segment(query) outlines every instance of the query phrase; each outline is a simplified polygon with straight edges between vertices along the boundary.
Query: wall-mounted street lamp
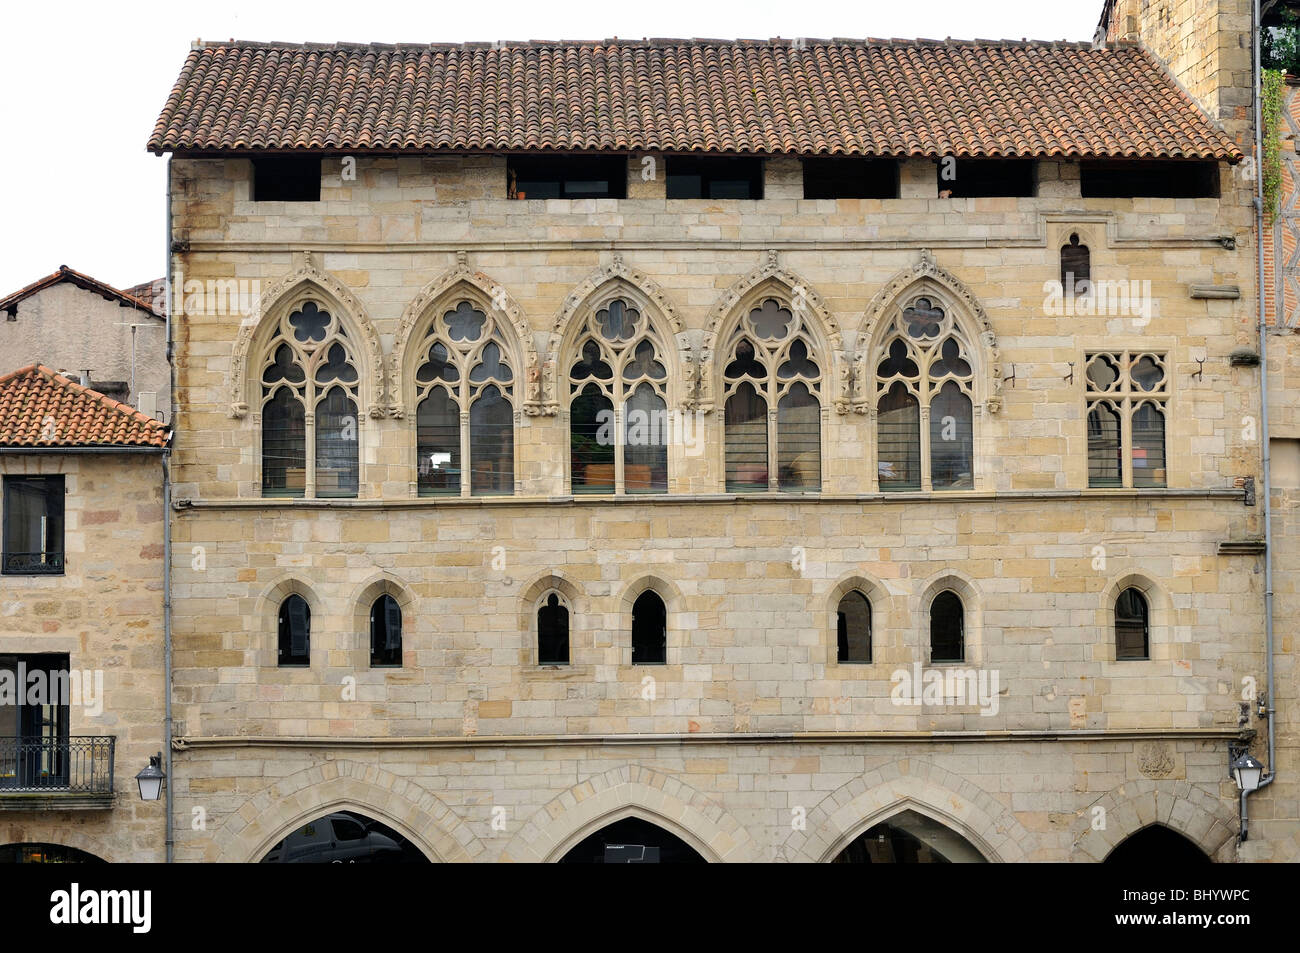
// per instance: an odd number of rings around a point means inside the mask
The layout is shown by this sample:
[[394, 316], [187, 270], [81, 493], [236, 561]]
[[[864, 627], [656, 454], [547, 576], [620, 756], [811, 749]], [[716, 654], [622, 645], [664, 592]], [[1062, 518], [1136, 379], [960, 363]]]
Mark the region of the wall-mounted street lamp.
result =
[[1248, 835], [1248, 819], [1246, 803], [1247, 796], [1259, 788], [1264, 769], [1263, 764], [1253, 757], [1245, 747], [1229, 746], [1229, 773], [1236, 784], [1240, 793], [1240, 822], [1239, 843], [1246, 842]]
[[157, 755], [150, 757], [149, 765], [136, 775], [141, 799], [145, 801], [155, 801], [159, 799], [163, 784], [166, 777], [165, 772], [161, 769], [162, 756], [160, 751]]

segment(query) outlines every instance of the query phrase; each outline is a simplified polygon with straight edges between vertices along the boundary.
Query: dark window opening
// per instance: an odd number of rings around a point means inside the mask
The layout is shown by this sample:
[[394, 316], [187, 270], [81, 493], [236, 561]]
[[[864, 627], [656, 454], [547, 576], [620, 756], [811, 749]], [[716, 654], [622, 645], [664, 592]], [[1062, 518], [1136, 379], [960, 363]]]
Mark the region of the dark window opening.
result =
[[871, 642], [872, 615], [870, 601], [860, 592], [855, 590], [846, 594], [839, 602], [837, 609], [837, 660], [841, 663], [868, 663], [872, 661]]
[[1144, 660], [1150, 658], [1149, 619], [1148, 603], [1140, 590], [1131, 587], [1124, 590], [1117, 599], [1115, 607], [1115, 624], [1116, 656], [1117, 660]]
[[626, 198], [627, 187], [628, 161], [626, 156], [582, 156], [560, 155], [556, 156], [509, 156], [508, 161], [508, 197], [514, 199], [541, 199]]
[[322, 169], [320, 156], [261, 156], [252, 159], [253, 201], [318, 202], [320, 198]]
[[1060, 248], [1060, 266], [1062, 294], [1068, 298], [1090, 294], [1090, 251], [1088, 246], [1081, 244], [1077, 233], [1070, 235], [1069, 242]]
[[30, 842], [9, 844], [0, 847], [0, 864], [90, 863], [101, 864], [107, 863], [94, 855], [76, 848], [55, 844]]
[[400, 667], [402, 663], [402, 611], [396, 600], [391, 595], [383, 594], [373, 603], [370, 614], [371, 662], [372, 667]]
[[19, 575], [62, 574], [65, 568], [64, 549], [64, 476], [58, 475], [42, 477], [5, 477], [3, 506], [3, 573]]
[[632, 613], [632, 665], [666, 664], [666, 608], [661, 598], [652, 590], [646, 590], [634, 602]]
[[1182, 160], [1096, 160], [1080, 162], [1082, 198], [1124, 198], [1145, 197], [1178, 198], [1219, 197], [1219, 171], [1217, 163]]
[[949, 590], [939, 594], [933, 601], [930, 608], [931, 654], [931, 662], [959, 662], [964, 660], [964, 612], [962, 603], [957, 594]]
[[941, 197], [964, 198], [995, 197], [1034, 197], [1036, 190], [1036, 162], [1032, 159], [951, 159], [947, 157], [938, 160], [938, 186]]
[[805, 199], [890, 199], [899, 197], [899, 162], [892, 158], [846, 157], [811, 157], [803, 159], [803, 187]]
[[629, 817], [612, 823], [586, 838], [566, 853], [560, 863], [706, 863], [705, 859], [686, 842], [660, 827], [636, 817]]
[[1130, 836], [1113, 849], [1103, 862], [1123, 866], [1142, 866], [1163, 868], [1208, 865], [1212, 861], [1194, 842], [1178, 832], [1159, 824], [1153, 824]]
[[305, 598], [293, 593], [280, 603], [278, 618], [278, 665], [283, 666], [308, 666], [310, 662], [310, 610]]
[[538, 636], [538, 664], [543, 665], [569, 665], [569, 612], [556, 593], [551, 593], [542, 606], [539, 607], [537, 616]]
[[671, 199], [761, 199], [763, 195], [763, 164], [761, 159], [753, 157], [716, 157], [668, 156], [666, 162], [666, 198]]
[[22, 655], [0, 655], [0, 671], [3, 681], [14, 688], [8, 703], [0, 705], [0, 792], [7, 788], [28, 791], [67, 788], [73, 775], [85, 774], [73, 760], [88, 758], [88, 751], [70, 748], [69, 740], [71, 693], [69, 654], [26, 654]]

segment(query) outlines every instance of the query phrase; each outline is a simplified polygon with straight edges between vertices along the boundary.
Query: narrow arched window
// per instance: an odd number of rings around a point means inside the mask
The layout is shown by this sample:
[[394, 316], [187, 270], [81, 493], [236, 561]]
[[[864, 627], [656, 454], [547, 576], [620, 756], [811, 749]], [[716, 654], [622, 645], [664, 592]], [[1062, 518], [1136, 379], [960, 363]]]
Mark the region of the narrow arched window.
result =
[[464, 299], [432, 319], [423, 342], [415, 374], [417, 433], [417, 488], [420, 496], [512, 495], [514, 491], [514, 413], [515, 381], [503, 330], [492, 315], [495, 310]]
[[818, 491], [821, 485], [821, 403], [823, 373], [805, 317], [784, 301], [770, 296], [744, 315], [728, 342], [723, 370], [725, 479], [727, 492]]
[[847, 593], [840, 599], [837, 609], [837, 660], [841, 663], [866, 663], [872, 661], [872, 612], [870, 602], [863, 593], [854, 590]]
[[[361, 416], [358, 411], [359, 376], [352, 358], [351, 344], [340, 320], [312, 299], [304, 299], [294, 308], [287, 309], [265, 351], [260, 378], [262, 393], [262, 492], [267, 497], [353, 497], [358, 496]], [[315, 426], [307, 427], [307, 413], [311, 413]]]
[[[879, 486], [883, 491], [972, 489], [974, 485], [973, 428], [974, 375], [966, 337], [946, 309], [936, 298], [918, 297], [896, 316], [886, 332], [876, 370], [877, 445]], [[922, 419], [928, 417], [928, 427], [922, 427]]]
[[1062, 293], [1067, 298], [1087, 295], [1090, 291], [1090, 252], [1088, 246], [1081, 244], [1078, 234], [1074, 233], [1070, 237], [1069, 242], [1060, 248], [1060, 266]]
[[569, 621], [570, 615], [567, 605], [559, 594], [552, 590], [542, 601], [537, 611], [538, 665], [568, 665], [570, 661]]
[[645, 590], [634, 602], [632, 612], [632, 664], [666, 664], [666, 607], [661, 597], [652, 590]]
[[1150, 658], [1149, 608], [1146, 598], [1140, 590], [1130, 587], [1121, 592], [1115, 603], [1115, 640], [1117, 660], [1142, 660]]
[[578, 355], [568, 369], [571, 486], [574, 493], [667, 493], [667, 453], [668, 431], [666, 346], [644, 310], [617, 296], [592, 309], [579, 331]]
[[946, 590], [935, 597], [930, 606], [930, 638], [932, 662], [955, 662], [964, 661], [964, 609], [960, 597], [950, 590]]
[[310, 662], [310, 610], [307, 602], [301, 595], [291, 594], [280, 603], [278, 614], [278, 666], [308, 666]]
[[395, 598], [388, 594], [383, 594], [376, 599], [372, 605], [370, 615], [370, 650], [371, 667], [400, 667], [402, 663], [402, 614], [401, 609]]

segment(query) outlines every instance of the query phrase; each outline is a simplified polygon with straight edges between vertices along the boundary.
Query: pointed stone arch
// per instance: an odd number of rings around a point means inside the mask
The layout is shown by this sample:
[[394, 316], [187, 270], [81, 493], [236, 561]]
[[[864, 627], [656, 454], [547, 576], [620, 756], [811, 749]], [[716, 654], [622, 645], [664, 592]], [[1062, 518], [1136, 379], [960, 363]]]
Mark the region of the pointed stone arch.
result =
[[529, 417], [541, 413], [541, 370], [531, 328], [522, 309], [503, 286], [485, 273], [470, 270], [466, 252], [458, 252], [456, 265], [428, 283], [406, 307], [399, 321], [389, 362], [389, 378], [391, 382], [390, 416], [404, 418], [407, 408], [409, 383], [415, 376], [421, 333], [438, 309], [455, 303], [453, 299], [470, 298], [505, 318], [498, 324], [509, 328], [506, 343], [512, 358], [523, 377], [521, 408]]
[[1102, 862], [1120, 844], [1135, 833], [1156, 824], [1169, 828], [1190, 840], [1215, 862], [1235, 861], [1237, 827], [1236, 804], [1215, 795], [1206, 788], [1185, 780], [1140, 778], [1120, 785], [1079, 812], [1074, 823], [1075, 836], [1070, 855], [1071, 862]]
[[909, 809], [944, 824], [965, 838], [990, 862], [1016, 862], [1033, 859], [1038, 847], [1036, 839], [1005, 805], [967, 780], [926, 761], [905, 759], [884, 764], [843, 785], [808, 812], [804, 830], [793, 830], [777, 848], [777, 859], [792, 862], [829, 862], [866, 829]]
[[618, 820], [634, 815], [669, 830], [711, 862], [757, 862], [758, 846], [747, 830], [718, 804], [676, 778], [641, 765], [629, 764], [592, 776], [552, 799], [525, 822], [501, 855], [503, 862], [556, 862], [585, 837]]
[[621, 253], [615, 253], [609, 263], [587, 276], [565, 299], [550, 328], [547, 344], [547, 356], [543, 374], [542, 412], [548, 415], [558, 414], [562, 403], [559, 379], [565, 372], [563, 364], [569, 356], [587, 313], [612, 297], [627, 296], [646, 313], [649, 322], [666, 345], [676, 351], [669, 373], [669, 395], [680, 395], [677, 401], [684, 401], [689, 391], [686, 378], [690, 372], [692, 351], [687, 329], [677, 309], [661, 286], [646, 274], [628, 265]]
[[936, 297], [951, 310], [954, 322], [969, 338], [972, 355], [977, 365], [977, 404], [986, 408], [989, 413], [999, 413], [1002, 402], [1002, 384], [999, 346], [993, 326], [979, 298], [959, 279], [938, 265], [929, 249], [922, 249], [917, 263], [896, 273], [877, 293], [866, 310], [858, 333], [852, 392], [852, 410], [863, 415], [875, 407], [874, 390], [876, 360], [896, 309], [918, 296]]
[[797, 273], [782, 266], [777, 250], [768, 250], [762, 263], [731, 285], [712, 306], [697, 359], [690, 369], [688, 408], [710, 413], [722, 388], [721, 376], [726, 357], [720, 350], [730, 332], [756, 302], [773, 293], [788, 300], [811, 319], [807, 323], [820, 353], [828, 355], [825, 394], [838, 413], [848, 413], [850, 399], [850, 359], [843, 352], [842, 332], [837, 321], [811, 283]]
[[206, 862], [257, 862], [284, 836], [313, 819], [333, 811], [353, 810], [388, 824], [417, 846], [431, 861], [466, 862], [480, 858], [484, 847], [465, 822], [436, 796], [419, 785], [375, 766], [347, 760], [328, 761], [283, 777], [249, 798], [239, 810], [231, 812], [212, 838], [202, 859]]
[[232, 351], [230, 374], [230, 400], [229, 417], [242, 418], [248, 414], [251, 401], [250, 389], [259, 379], [259, 370], [248, 365], [274, 335], [279, 317], [286, 310], [311, 297], [319, 296], [355, 340], [360, 374], [367, 385], [358, 390], [364, 401], [363, 412], [374, 418], [381, 417], [387, 412], [387, 377], [381, 342], [377, 331], [359, 298], [340, 280], [320, 267], [313, 252], [303, 251], [293, 271], [278, 281], [259, 298], [256, 318], [241, 322]]

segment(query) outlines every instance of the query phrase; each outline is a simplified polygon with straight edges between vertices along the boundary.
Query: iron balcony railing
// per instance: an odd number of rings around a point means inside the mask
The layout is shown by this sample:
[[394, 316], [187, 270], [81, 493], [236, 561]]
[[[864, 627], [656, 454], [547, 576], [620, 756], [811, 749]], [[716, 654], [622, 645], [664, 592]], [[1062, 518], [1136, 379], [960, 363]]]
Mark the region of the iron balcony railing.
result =
[[62, 739], [42, 739], [0, 738], [0, 795], [20, 793], [67, 793], [113, 795], [115, 736], [75, 736]]
[[4, 552], [1, 565], [5, 574], [35, 575], [33, 574], [63, 574], [65, 570], [64, 554], [60, 552]]

